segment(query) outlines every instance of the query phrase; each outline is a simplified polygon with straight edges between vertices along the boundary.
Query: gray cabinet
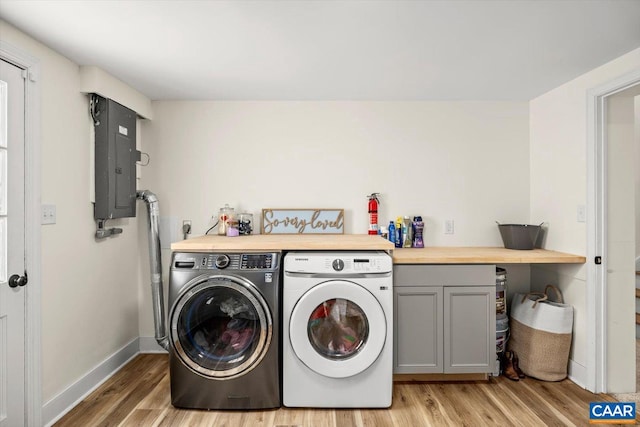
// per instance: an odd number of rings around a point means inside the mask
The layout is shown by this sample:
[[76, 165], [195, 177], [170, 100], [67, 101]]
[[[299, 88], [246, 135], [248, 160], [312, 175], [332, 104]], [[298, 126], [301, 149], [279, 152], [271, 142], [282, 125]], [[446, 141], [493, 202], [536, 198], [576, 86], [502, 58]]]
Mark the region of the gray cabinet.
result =
[[395, 287], [394, 294], [394, 373], [442, 373], [444, 360], [443, 291], [442, 287], [405, 286], [407, 287]]
[[495, 336], [495, 284], [491, 286], [444, 286], [444, 373], [489, 373], [494, 371], [496, 355]]
[[394, 373], [492, 373], [495, 366], [495, 265], [395, 265], [394, 273]]

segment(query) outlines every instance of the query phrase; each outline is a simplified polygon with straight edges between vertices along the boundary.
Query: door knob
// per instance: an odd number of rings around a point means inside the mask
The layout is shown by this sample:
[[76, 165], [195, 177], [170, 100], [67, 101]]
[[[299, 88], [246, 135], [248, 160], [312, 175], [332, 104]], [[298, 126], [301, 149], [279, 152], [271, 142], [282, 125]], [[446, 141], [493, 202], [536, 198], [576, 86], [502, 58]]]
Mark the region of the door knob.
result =
[[20, 276], [17, 274], [12, 275], [9, 279], [8, 283], [11, 288], [14, 288], [19, 286], [21, 287], [25, 286], [28, 282], [28, 277], [26, 272], [25, 270], [24, 276]]

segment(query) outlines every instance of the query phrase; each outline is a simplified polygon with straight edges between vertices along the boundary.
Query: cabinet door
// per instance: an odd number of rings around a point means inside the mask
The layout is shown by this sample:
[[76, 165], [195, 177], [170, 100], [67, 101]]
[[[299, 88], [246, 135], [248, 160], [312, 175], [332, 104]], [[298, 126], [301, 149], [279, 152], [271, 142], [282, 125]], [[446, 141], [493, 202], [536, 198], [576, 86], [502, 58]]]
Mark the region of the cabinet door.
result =
[[492, 373], [495, 366], [495, 286], [465, 286], [463, 287], [444, 287], [444, 373]]
[[443, 373], [443, 326], [442, 322], [443, 294], [443, 287], [417, 287], [398, 287], [394, 289], [394, 373]]

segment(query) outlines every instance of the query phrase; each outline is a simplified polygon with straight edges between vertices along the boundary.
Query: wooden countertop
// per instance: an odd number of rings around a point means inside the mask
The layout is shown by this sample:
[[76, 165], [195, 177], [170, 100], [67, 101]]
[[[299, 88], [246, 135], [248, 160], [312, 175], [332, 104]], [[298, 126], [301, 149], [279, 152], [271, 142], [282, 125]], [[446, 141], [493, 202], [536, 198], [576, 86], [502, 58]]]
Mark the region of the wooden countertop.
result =
[[173, 251], [194, 252], [216, 252], [276, 251], [295, 250], [382, 250], [391, 252], [394, 264], [521, 264], [562, 263], [585, 264], [586, 258], [582, 256], [541, 249], [527, 250], [514, 250], [501, 247], [447, 247], [403, 248], [395, 249], [392, 243], [378, 236], [352, 234], [346, 235], [256, 235], [233, 237], [207, 235], [174, 243], [170, 246]]
[[232, 252], [255, 251], [310, 250], [378, 250], [391, 251], [395, 247], [392, 243], [380, 236], [363, 234], [327, 235], [296, 234], [292, 235], [267, 235], [254, 235], [231, 237], [212, 235], [208, 235], [173, 243], [170, 248], [174, 251], [197, 252], [220, 251]]
[[572, 263], [585, 264], [586, 257], [543, 249], [523, 250], [506, 249], [502, 247], [429, 247], [425, 248], [410, 248], [394, 249], [393, 254], [393, 264], [508, 264], [527, 263], [531, 264], [548, 263]]

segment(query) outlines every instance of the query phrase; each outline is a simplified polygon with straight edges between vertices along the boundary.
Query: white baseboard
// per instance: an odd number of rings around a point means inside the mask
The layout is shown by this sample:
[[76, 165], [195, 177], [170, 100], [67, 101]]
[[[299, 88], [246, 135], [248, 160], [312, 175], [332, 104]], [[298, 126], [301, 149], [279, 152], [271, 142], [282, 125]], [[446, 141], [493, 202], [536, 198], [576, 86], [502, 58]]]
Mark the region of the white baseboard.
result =
[[585, 366], [581, 365], [570, 359], [568, 369], [568, 378], [575, 383], [581, 387], [586, 389], [587, 379], [587, 371]]
[[52, 425], [77, 405], [87, 396], [123, 367], [127, 363], [140, 352], [140, 338], [136, 338], [117, 351], [66, 389], [44, 404], [42, 410], [42, 420], [44, 425], [48, 427]]
[[167, 351], [160, 346], [156, 341], [155, 337], [151, 337], [145, 336], [147, 337], [139, 337], [139, 349], [140, 353], [167, 353]]

